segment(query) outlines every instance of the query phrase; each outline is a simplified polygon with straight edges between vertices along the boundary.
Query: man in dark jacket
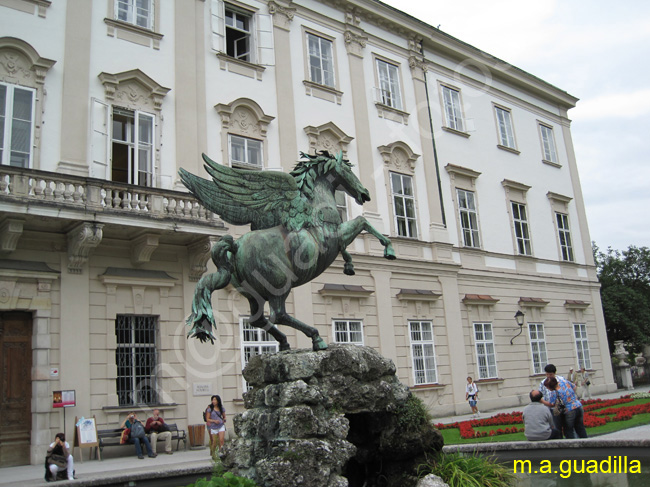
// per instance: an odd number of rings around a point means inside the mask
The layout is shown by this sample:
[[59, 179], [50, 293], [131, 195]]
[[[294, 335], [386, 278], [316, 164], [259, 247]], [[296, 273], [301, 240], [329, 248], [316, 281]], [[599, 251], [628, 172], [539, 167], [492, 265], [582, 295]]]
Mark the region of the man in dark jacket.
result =
[[172, 453], [171, 439], [172, 435], [163, 418], [161, 417], [158, 409], [154, 409], [152, 412], [153, 416], [148, 418], [145, 426], [145, 430], [150, 436], [150, 442], [154, 455], [156, 452], [156, 446], [158, 438], [159, 437], [165, 441], [165, 453], [171, 455]]

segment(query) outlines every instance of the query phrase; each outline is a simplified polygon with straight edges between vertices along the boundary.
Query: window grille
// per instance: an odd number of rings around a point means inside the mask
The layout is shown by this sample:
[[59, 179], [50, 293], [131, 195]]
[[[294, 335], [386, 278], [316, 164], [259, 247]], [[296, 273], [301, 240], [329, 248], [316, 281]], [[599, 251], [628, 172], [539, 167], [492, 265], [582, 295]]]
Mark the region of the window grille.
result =
[[115, 331], [117, 344], [116, 353], [117, 376], [116, 384], [119, 406], [129, 406], [143, 404], [154, 404], [158, 403], [156, 374], [157, 364], [156, 333], [158, 320], [156, 316], [138, 315], [117, 315], [115, 323]]

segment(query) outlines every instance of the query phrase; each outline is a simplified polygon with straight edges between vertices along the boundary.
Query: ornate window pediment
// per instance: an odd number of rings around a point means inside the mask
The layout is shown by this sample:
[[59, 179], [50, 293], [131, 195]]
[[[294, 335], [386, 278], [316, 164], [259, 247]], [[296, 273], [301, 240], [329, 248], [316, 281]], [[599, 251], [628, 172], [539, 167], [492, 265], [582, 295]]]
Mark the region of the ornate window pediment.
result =
[[308, 126], [303, 128], [309, 139], [309, 152], [314, 154], [318, 151], [322, 150], [326, 150], [333, 154], [343, 151], [343, 157], [346, 158], [349, 144], [354, 138], [344, 133], [337, 125], [332, 122], [328, 122], [317, 127], [313, 126]]
[[389, 170], [405, 173], [413, 174], [415, 169], [416, 162], [420, 155], [414, 153], [406, 143], [399, 141], [397, 141], [387, 145], [378, 147], [385, 164], [389, 167]]
[[231, 133], [247, 137], [262, 139], [266, 137], [267, 130], [270, 123], [275, 117], [265, 114], [261, 107], [253, 100], [246, 98], [240, 98], [229, 104], [216, 104], [215, 108], [221, 117], [222, 121], [222, 128]]
[[104, 86], [106, 99], [126, 108], [134, 110], [153, 110], [160, 112], [162, 107], [162, 103], [164, 98], [170, 89], [159, 84], [139, 69], [132, 70], [113, 74], [104, 72], [100, 73], [98, 77]]
[[19, 39], [11, 37], [0, 38], [0, 80], [9, 83], [36, 88], [44, 84], [46, 74], [56, 61], [41, 57], [35, 49], [29, 44]]

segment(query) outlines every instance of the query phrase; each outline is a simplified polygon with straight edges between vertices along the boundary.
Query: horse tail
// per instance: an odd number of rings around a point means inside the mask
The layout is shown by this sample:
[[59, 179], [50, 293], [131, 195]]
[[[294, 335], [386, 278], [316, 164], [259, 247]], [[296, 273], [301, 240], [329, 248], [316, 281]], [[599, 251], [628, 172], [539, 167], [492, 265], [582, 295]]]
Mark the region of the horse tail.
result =
[[230, 281], [233, 267], [229, 253], [234, 255], [235, 249], [233, 237], [226, 234], [222, 239], [213, 246], [211, 252], [211, 257], [217, 268], [217, 272], [202, 277], [197, 284], [192, 305], [192, 313], [185, 323], [192, 327], [186, 336], [198, 338], [202, 342], [209, 340], [213, 345], [215, 337], [212, 330], [217, 328], [211, 302], [211, 296], [214, 291], [226, 287]]

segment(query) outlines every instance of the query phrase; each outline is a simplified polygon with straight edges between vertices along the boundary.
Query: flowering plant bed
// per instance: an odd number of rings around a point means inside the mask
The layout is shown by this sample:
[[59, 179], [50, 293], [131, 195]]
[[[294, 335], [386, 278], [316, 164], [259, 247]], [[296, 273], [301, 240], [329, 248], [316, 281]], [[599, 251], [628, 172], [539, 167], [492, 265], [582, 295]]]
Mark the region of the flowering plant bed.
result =
[[[640, 424], [650, 423], [650, 397], [634, 398], [627, 395], [616, 399], [604, 400], [599, 399], [583, 401], [585, 427], [593, 429], [588, 434], [595, 434], [622, 429]], [[477, 441], [516, 441], [525, 439], [522, 414], [519, 410], [511, 413], [501, 413], [491, 417], [479, 419], [473, 419], [447, 424], [440, 423], [435, 425], [442, 432], [446, 444], [461, 443]], [[607, 431], [598, 431], [609, 423], [622, 423], [612, 427], [607, 427]], [[501, 435], [505, 437], [497, 439], [493, 438]], [[626, 422], [630, 422], [629, 426]]]

